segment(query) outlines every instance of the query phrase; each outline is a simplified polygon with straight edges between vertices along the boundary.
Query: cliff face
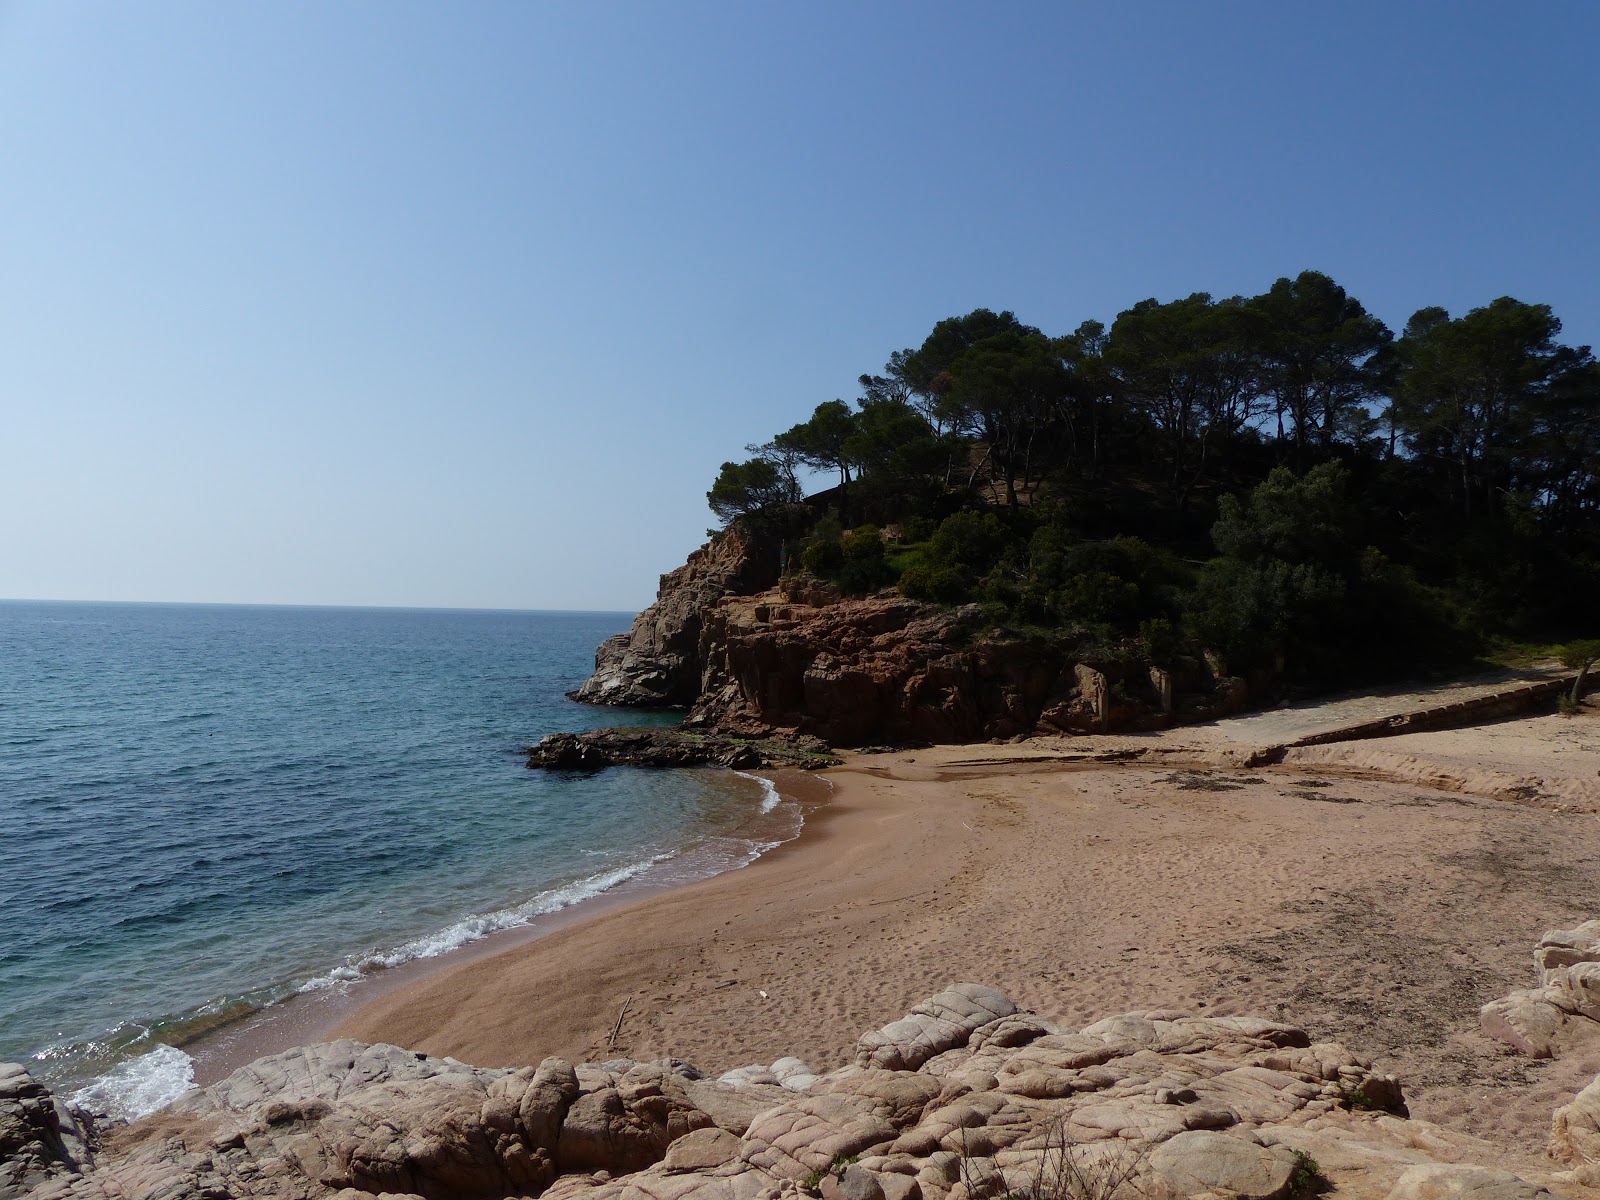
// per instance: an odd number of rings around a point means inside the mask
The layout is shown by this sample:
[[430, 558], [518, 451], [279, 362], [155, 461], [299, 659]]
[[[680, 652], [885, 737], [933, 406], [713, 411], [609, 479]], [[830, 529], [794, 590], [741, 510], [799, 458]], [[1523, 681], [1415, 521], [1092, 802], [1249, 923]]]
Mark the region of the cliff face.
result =
[[702, 672], [701, 645], [702, 615], [724, 597], [748, 595], [774, 585], [779, 576], [778, 547], [734, 527], [693, 553], [684, 565], [661, 577], [656, 602], [639, 614], [629, 632], [607, 639], [597, 650], [595, 672], [571, 697], [590, 704], [642, 707], [689, 707], [700, 697]]
[[1240, 681], [1214, 681], [1197, 667], [1176, 679], [1133, 658], [1103, 653], [1080, 658], [1058, 643], [984, 633], [984, 617], [975, 605], [950, 611], [889, 595], [846, 600], [803, 585], [746, 598], [725, 598], [702, 617], [703, 693], [684, 724], [689, 727], [744, 736], [767, 736], [787, 730], [815, 736], [832, 745], [955, 743], [1065, 732], [1086, 733], [1154, 727], [1218, 715], [1243, 703]]
[[693, 554], [685, 566], [663, 578], [657, 602], [639, 616], [631, 632], [609, 640], [598, 649], [595, 674], [573, 696], [592, 703], [691, 707], [685, 727], [714, 734], [757, 739], [790, 732], [815, 736], [832, 745], [954, 743], [1046, 733], [1148, 728], [1223, 715], [1241, 706], [1247, 693], [1241, 680], [1213, 678], [1198, 662], [1170, 673], [1113, 650], [1075, 656], [1064, 646], [1039, 639], [987, 636], [977, 607], [948, 610], [890, 595], [843, 599], [831, 586], [801, 577], [779, 580], [774, 550], [732, 531]]

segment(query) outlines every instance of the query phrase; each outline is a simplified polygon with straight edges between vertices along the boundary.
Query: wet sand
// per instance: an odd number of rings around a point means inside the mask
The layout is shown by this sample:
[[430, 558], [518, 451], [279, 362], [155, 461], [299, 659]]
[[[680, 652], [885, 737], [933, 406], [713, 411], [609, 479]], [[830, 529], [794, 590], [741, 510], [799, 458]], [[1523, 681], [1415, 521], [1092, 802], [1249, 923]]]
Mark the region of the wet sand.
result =
[[[1126, 739], [1067, 739], [857, 756], [829, 773], [835, 798], [810, 816], [802, 837], [747, 868], [602, 913], [499, 953], [451, 966], [375, 999], [337, 1025], [338, 1035], [394, 1043], [487, 1066], [529, 1063], [553, 1053], [576, 1059], [680, 1057], [714, 1072], [795, 1053], [822, 1070], [848, 1061], [856, 1036], [952, 981], [990, 982], [1034, 1010], [1070, 1023], [1153, 1008], [1279, 1016], [1367, 1055], [1401, 1078], [1415, 1114], [1526, 1152], [1541, 1148], [1553, 1109], [1600, 1071], [1600, 1049], [1544, 1064], [1523, 1059], [1476, 1033], [1477, 1007], [1531, 980], [1531, 948], [1541, 932], [1600, 915], [1600, 818], [1538, 805], [1538, 796], [1474, 795], [1471, 781], [1432, 788], [1352, 760], [1242, 770], [1219, 759], [1193, 730]], [[1600, 712], [1568, 721], [1546, 716], [1491, 727], [1520, 746], [1519, 778], [1543, 744], [1568, 781], [1600, 776]], [[1409, 735], [1404, 751], [1415, 762], [1493, 745], [1481, 730]], [[1118, 763], [1081, 760], [1118, 748], [1143, 757]], [[1557, 781], [1548, 794], [1570, 800], [1575, 788]]]

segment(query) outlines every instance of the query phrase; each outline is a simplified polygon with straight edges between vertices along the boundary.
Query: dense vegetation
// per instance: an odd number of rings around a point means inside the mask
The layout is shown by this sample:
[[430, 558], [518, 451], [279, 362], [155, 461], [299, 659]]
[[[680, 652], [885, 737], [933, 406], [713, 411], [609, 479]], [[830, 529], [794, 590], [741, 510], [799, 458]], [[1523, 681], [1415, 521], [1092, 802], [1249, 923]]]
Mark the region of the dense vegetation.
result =
[[[1397, 336], [1326, 275], [1307, 271], [1256, 296], [1147, 301], [1058, 337], [986, 308], [939, 322], [919, 348], [894, 352], [880, 375], [862, 375], [855, 405], [835, 400], [722, 470], [707, 497], [720, 519], [761, 525], [783, 538], [791, 563], [859, 594], [887, 587], [930, 602], [984, 604], [994, 623], [1096, 638], [1140, 639], [1150, 657], [1205, 648], [1236, 672], [1263, 669], [1311, 682], [1331, 682], [1461, 658], [1497, 637], [1551, 642], [1594, 630], [1600, 616], [1600, 367], [1587, 348], [1565, 346], [1550, 308], [1503, 298], [1454, 318], [1438, 307], [1419, 310]], [[801, 469], [829, 472], [838, 484], [804, 500]]]

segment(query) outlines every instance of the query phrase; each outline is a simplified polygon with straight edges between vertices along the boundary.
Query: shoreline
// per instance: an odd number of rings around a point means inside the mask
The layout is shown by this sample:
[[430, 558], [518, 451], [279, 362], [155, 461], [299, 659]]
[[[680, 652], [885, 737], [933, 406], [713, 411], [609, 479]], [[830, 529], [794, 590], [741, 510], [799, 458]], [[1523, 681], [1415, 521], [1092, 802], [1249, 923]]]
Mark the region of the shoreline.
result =
[[[551, 912], [534, 915], [526, 923], [499, 929], [435, 955], [412, 958], [397, 965], [369, 971], [358, 978], [291, 995], [176, 1045], [191, 1061], [195, 1086], [207, 1086], [260, 1057], [328, 1039], [339, 1025], [366, 1006], [398, 990], [421, 984], [433, 975], [506, 952], [602, 914], [639, 903], [701, 881], [663, 880], [649, 867], [638, 876]], [[782, 851], [800, 837], [828, 800], [827, 786], [805, 771], [787, 770], [757, 774], [733, 772], [774, 788], [775, 801], [754, 811], [747, 826], [756, 827], [785, 800], [798, 806], [799, 831], [775, 843], [756, 836], [758, 829], [745, 830], [756, 857], [743, 864], [725, 868], [709, 878], [739, 871]]]
[[[1600, 823], [1594, 816], [1506, 802], [1400, 778], [1352, 777], [1332, 762], [1243, 769], [1180, 737], [1138, 738], [1159, 753], [1123, 763], [1084, 760], [1117, 739], [1065, 739], [855, 755], [825, 773], [836, 793], [795, 839], [747, 867], [576, 919], [527, 942], [453, 964], [363, 1003], [332, 1031], [486, 1066], [532, 1065], [551, 1053], [574, 1060], [683, 1058], [712, 1073], [792, 1055], [823, 1071], [849, 1061], [856, 1036], [955, 981], [991, 984], [1040, 1014], [1077, 1026], [1119, 1012], [1171, 1009], [1212, 1015], [1253, 1014], [1295, 1022], [1317, 1038], [1338, 1041], [1400, 1076], [1415, 1114], [1525, 1153], [1543, 1142], [1551, 1110], [1600, 1071], [1593, 1055], [1543, 1064], [1515, 1057], [1477, 1031], [1477, 1006], [1527, 982], [1530, 949], [1541, 932], [1586, 920], [1600, 885]], [[1525, 718], [1508, 736], [1550, 739], [1583, 732], [1554, 718]], [[1453, 747], [1483, 730], [1411, 735], [1426, 747]], [[1570, 764], [1593, 778], [1600, 753], [1583, 744]]]

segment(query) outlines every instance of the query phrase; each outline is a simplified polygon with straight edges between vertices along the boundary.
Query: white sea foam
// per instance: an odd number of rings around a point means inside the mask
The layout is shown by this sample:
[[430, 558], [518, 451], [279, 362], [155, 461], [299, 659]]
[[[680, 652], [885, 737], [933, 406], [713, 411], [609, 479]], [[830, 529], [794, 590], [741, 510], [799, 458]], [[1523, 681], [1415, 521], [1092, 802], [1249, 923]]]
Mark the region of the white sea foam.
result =
[[194, 1085], [194, 1061], [188, 1054], [172, 1046], [161, 1045], [142, 1055], [122, 1062], [68, 1097], [70, 1103], [92, 1111], [131, 1121], [144, 1117], [166, 1106]]
[[657, 864], [673, 857], [673, 853], [662, 853], [641, 861], [583, 878], [566, 885], [542, 892], [520, 905], [487, 913], [471, 915], [439, 931], [407, 942], [393, 949], [369, 955], [308, 980], [297, 989], [302, 993], [314, 992], [357, 980], [374, 968], [392, 968], [411, 961], [442, 955], [502, 930], [523, 926], [539, 916], [557, 912], [597, 896], [638, 876]]
[[762, 813], [770, 812], [779, 804], [781, 797], [775, 784], [770, 780], [763, 777], [741, 771], [734, 771], [735, 774], [743, 778], [752, 780], [763, 786], [763, 797], [760, 807]]

